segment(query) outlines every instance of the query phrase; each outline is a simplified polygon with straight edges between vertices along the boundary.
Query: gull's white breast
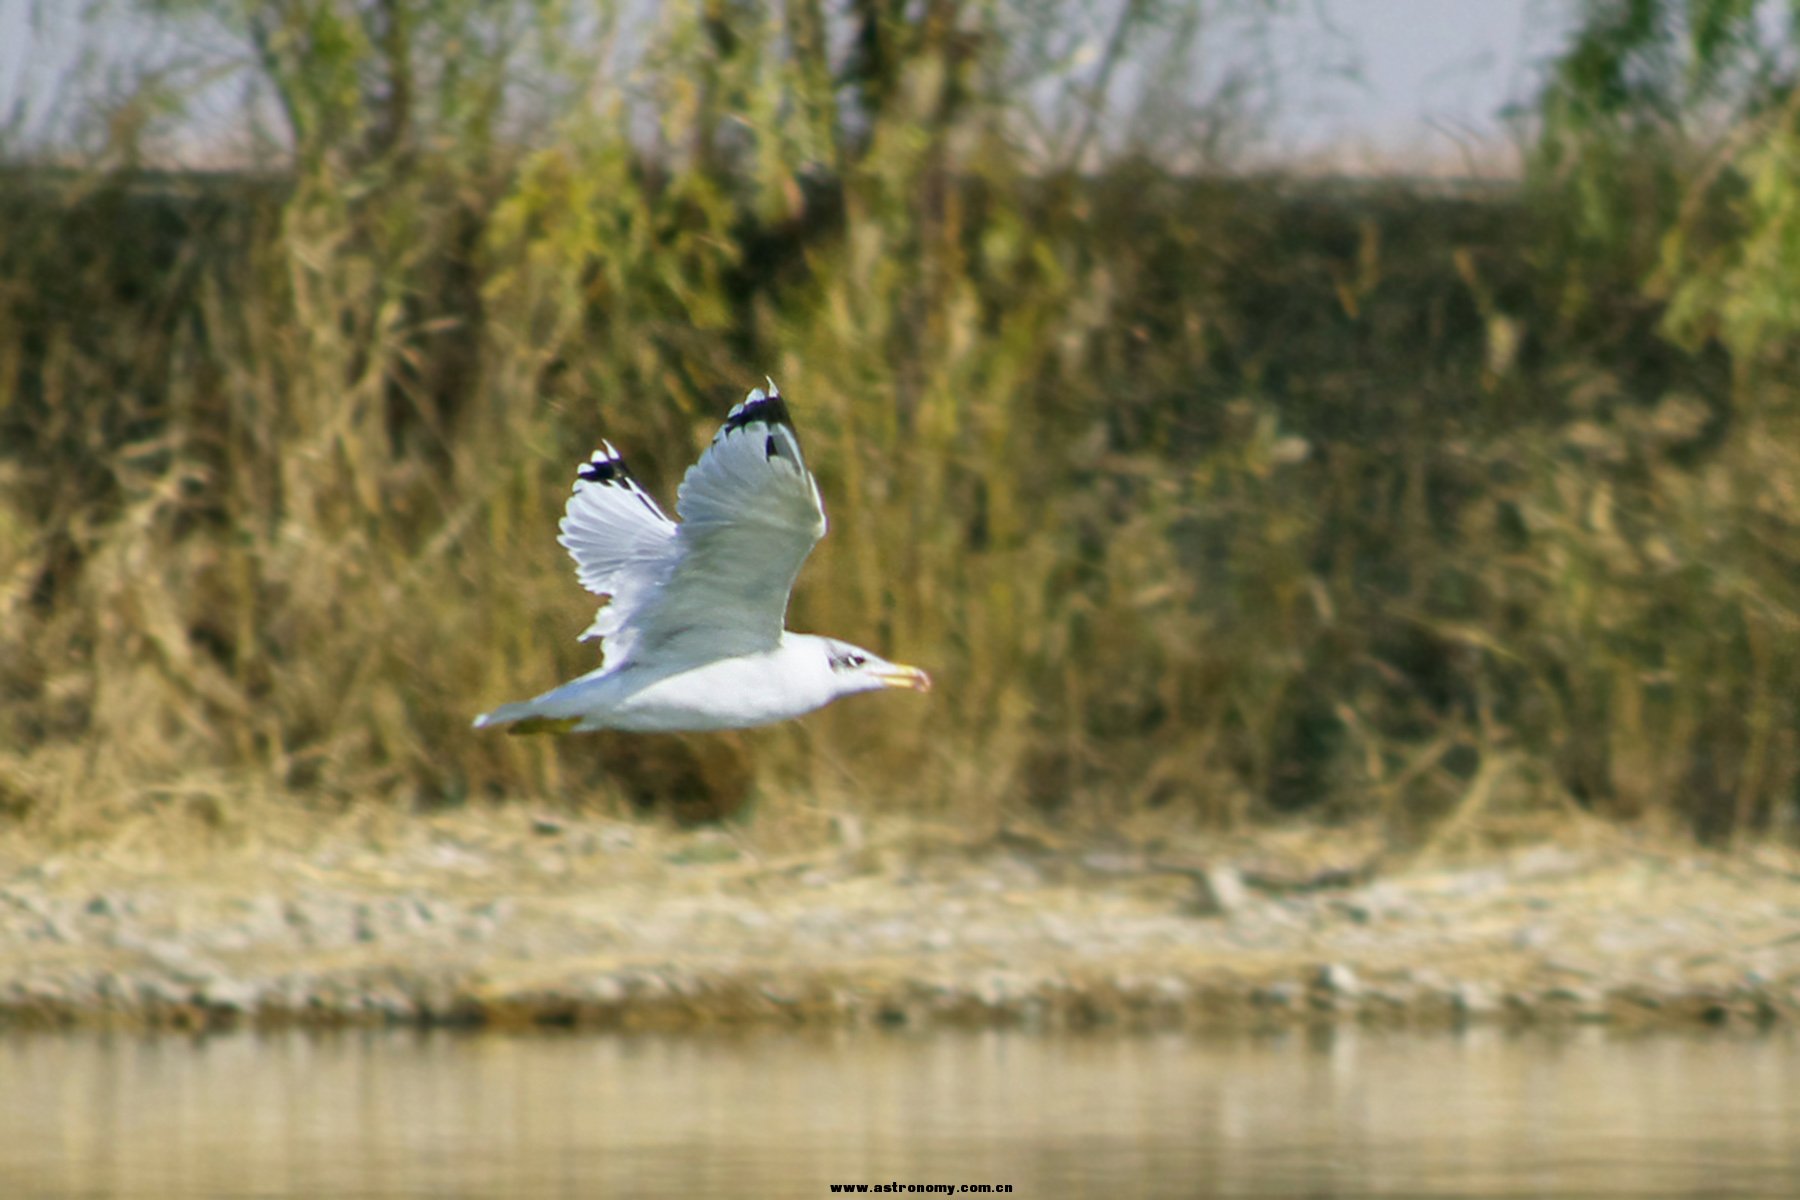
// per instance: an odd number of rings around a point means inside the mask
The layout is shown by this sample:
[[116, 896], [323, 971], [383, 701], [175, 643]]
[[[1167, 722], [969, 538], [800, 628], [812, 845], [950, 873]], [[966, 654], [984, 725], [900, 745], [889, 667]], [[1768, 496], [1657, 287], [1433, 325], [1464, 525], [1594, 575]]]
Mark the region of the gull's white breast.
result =
[[714, 660], [678, 673], [650, 675], [642, 682], [633, 679], [633, 671], [603, 675], [569, 685], [571, 689], [589, 684], [592, 703], [579, 705], [583, 719], [577, 730], [615, 729], [639, 732], [702, 731], [748, 727], [791, 719], [829, 703], [837, 695], [829, 668], [819, 653], [787, 635], [775, 650]]

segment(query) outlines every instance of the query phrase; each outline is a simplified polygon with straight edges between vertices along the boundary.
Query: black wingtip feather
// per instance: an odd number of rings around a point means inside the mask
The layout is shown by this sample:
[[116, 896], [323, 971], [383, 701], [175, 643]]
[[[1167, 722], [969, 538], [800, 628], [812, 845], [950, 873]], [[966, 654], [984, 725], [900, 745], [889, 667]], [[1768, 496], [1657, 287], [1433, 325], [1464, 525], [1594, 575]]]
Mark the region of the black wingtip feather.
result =
[[628, 478], [628, 474], [622, 458], [612, 458], [604, 460], [587, 462], [578, 470], [578, 478], [584, 481], [605, 484]]
[[723, 432], [729, 432], [753, 424], [781, 425], [793, 430], [792, 421], [785, 401], [778, 391], [772, 390], [760, 396], [753, 393], [751, 398], [734, 408], [725, 422]]
[[630, 486], [634, 483], [624, 458], [609, 441], [603, 441], [600, 449], [596, 450], [589, 461], [578, 468], [577, 476], [579, 481], [603, 484], [618, 484]]
[[579, 468], [577, 474], [577, 487], [583, 482], [621, 488], [636, 499], [655, 518], [667, 520], [654, 502], [631, 475], [624, 459], [609, 443], [604, 443], [604, 448], [596, 452], [592, 459]]

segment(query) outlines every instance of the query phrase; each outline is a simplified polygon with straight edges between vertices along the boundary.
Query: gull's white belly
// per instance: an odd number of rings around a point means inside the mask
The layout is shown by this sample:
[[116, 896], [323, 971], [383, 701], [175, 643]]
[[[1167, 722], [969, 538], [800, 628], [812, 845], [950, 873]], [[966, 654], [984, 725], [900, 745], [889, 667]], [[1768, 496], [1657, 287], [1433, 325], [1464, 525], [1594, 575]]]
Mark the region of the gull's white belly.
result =
[[599, 706], [587, 712], [578, 730], [614, 729], [643, 732], [719, 730], [754, 726], [789, 719], [823, 706], [833, 695], [813, 673], [795, 673], [785, 656], [778, 651], [718, 660], [635, 687], [629, 672], [595, 682], [613, 685]]

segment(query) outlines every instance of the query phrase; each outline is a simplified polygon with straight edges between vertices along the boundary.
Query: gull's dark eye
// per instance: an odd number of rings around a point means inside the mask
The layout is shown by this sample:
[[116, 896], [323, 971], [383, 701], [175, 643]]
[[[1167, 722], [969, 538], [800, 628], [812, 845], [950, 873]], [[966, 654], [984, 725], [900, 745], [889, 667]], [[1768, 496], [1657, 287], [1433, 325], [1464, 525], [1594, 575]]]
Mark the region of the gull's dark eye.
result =
[[847, 660], [849, 665], [854, 668], [864, 665], [867, 660], [863, 655], [853, 653], [849, 655]]

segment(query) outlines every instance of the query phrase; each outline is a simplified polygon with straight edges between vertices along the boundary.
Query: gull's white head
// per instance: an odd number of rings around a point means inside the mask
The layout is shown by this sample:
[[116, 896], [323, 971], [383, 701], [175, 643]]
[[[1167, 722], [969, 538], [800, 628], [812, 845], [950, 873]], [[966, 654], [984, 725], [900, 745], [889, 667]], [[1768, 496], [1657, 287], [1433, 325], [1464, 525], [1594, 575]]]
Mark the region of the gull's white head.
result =
[[830, 638], [816, 637], [820, 652], [824, 655], [835, 694], [842, 695], [892, 688], [900, 688], [925, 692], [931, 690], [930, 676], [922, 669], [888, 661], [862, 648]]

